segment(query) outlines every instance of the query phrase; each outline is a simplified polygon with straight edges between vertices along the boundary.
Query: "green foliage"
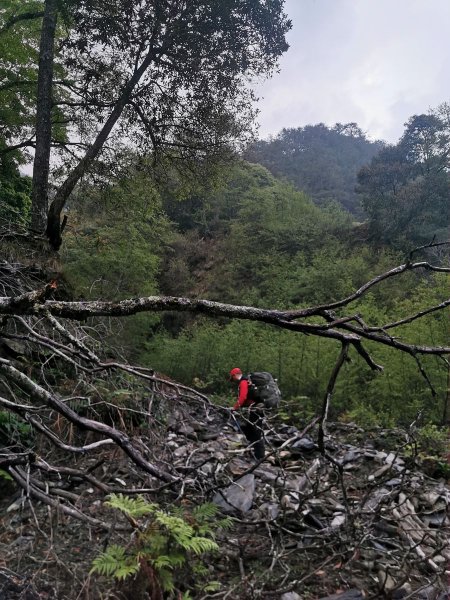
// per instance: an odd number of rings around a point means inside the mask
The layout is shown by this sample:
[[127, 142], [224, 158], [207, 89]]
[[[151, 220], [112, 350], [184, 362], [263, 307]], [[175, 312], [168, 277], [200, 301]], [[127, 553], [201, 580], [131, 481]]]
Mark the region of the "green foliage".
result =
[[195, 206], [189, 219], [186, 214], [180, 215], [175, 206], [165, 200], [164, 205], [173, 219], [182, 218], [184, 234], [175, 240], [165, 261], [161, 283], [163, 291], [168, 294], [199, 295], [227, 302], [277, 305], [291, 302], [297, 280], [303, 277], [303, 270], [316, 251], [325, 247], [325, 241], [331, 244], [348, 239], [351, 228], [349, 217], [332, 204], [324, 211], [315, 206], [306, 195], [295, 190], [291, 185], [277, 180], [263, 167], [242, 162], [229, 171], [227, 184], [212, 191], [207, 187], [195, 196]]
[[311, 397], [305, 396], [290, 396], [284, 398], [277, 412], [277, 417], [282, 421], [288, 424], [309, 422], [317, 414], [317, 401]]
[[339, 420], [343, 422], [353, 422], [366, 429], [372, 429], [379, 426], [389, 427], [393, 427], [395, 423], [389, 414], [377, 412], [375, 408], [369, 404], [363, 401], [360, 402], [356, 402], [352, 408], [341, 415]]
[[[205, 562], [207, 553], [217, 552], [219, 548], [214, 538], [217, 530], [229, 528], [232, 523], [230, 518], [217, 519], [217, 506], [210, 504], [199, 505], [191, 513], [181, 508], [175, 508], [171, 513], [161, 510], [157, 504], [147, 503], [142, 497], [130, 498], [121, 494], [112, 494], [106, 504], [124, 513], [136, 527], [136, 537], [134, 543], [125, 548], [113, 544], [94, 560], [91, 572], [95, 572], [120, 580], [138, 573], [144, 563], [156, 572], [160, 587], [166, 591], [173, 591], [180, 581], [183, 585], [189, 584], [190, 574], [195, 576], [192, 583], [197, 589], [210, 590], [217, 589], [217, 582], [202, 583], [209, 572]], [[151, 517], [144, 521], [146, 515]]]
[[72, 228], [67, 239], [67, 249], [64, 249], [65, 276], [79, 294], [86, 298], [100, 297], [107, 300], [114, 300], [135, 295], [149, 295], [156, 292], [156, 276], [158, 272], [161, 253], [170, 233], [170, 228], [161, 208], [161, 201], [153, 183], [148, 176], [136, 172], [133, 176], [101, 190], [89, 187], [81, 191], [78, 201], [74, 201], [74, 211]]
[[29, 439], [32, 430], [30, 425], [24, 422], [12, 412], [0, 410], [0, 441], [4, 444], [11, 444], [19, 442], [23, 442]]
[[8, 481], [13, 481], [13, 479], [10, 475], [10, 474], [5, 471], [1, 469], [0, 470], [0, 478], [4, 479]]
[[150, 504], [142, 497], [131, 498], [122, 494], [113, 494], [108, 498], [110, 499], [104, 503], [111, 507], [119, 510], [124, 513], [124, 514], [134, 518], [139, 518], [154, 511], [158, 506], [154, 504]]
[[405, 456], [411, 457], [415, 462], [420, 464], [421, 469], [431, 477], [448, 479], [450, 476], [450, 465], [448, 461], [449, 445], [449, 431], [448, 426], [443, 427], [439, 427], [432, 423], [428, 423], [420, 427], [414, 427], [409, 430], [409, 445], [404, 449]]
[[[23, 142], [34, 135], [36, 107], [37, 103], [37, 84], [42, 15], [44, 3], [38, 0], [3, 0], [0, 15], [0, 137], [0, 154], [5, 146], [14, 146], [18, 141]], [[53, 91], [52, 128], [53, 139], [60, 142], [66, 139], [66, 122], [57, 101], [68, 97], [67, 93], [62, 91], [62, 86], [55, 86]], [[61, 60], [57, 57], [54, 62], [54, 71], [55, 79], [63, 80], [66, 73], [62, 67]], [[57, 39], [62, 37], [66, 32], [61, 23], [56, 30]], [[25, 158], [31, 158], [25, 147]], [[2, 156], [7, 160], [7, 155]]]
[[117, 545], [110, 545], [106, 551], [96, 558], [94, 560], [91, 572], [97, 572], [108, 577], [113, 577], [119, 580], [124, 579], [138, 571], [140, 567], [139, 568], [138, 556], [127, 556], [125, 548]]
[[245, 155], [247, 160], [262, 164], [275, 176], [285, 178], [294, 184], [296, 188], [305, 192], [319, 205], [324, 206], [330, 202], [336, 202], [355, 215], [361, 215], [360, 202], [354, 190], [358, 170], [372, 158], [381, 148], [381, 142], [369, 142], [355, 123], [342, 124], [338, 123], [331, 129], [322, 123], [303, 127], [283, 129], [277, 136], [267, 141], [260, 140], [250, 146]]
[[3, 0], [0, 16], [0, 77], [2, 84], [0, 88], [0, 138], [8, 142], [26, 135], [34, 124], [34, 114], [36, 99], [37, 65], [40, 31], [40, 19], [34, 19], [19, 20], [13, 26], [8, 26], [10, 19], [21, 13], [41, 11], [43, 6], [40, 1], [16, 0]]
[[450, 222], [449, 180], [450, 124], [444, 113], [444, 105], [427, 115], [413, 115], [406, 124], [405, 132], [397, 145], [384, 148], [358, 175], [359, 191], [362, 195], [362, 200], [369, 222], [369, 231], [373, 240], [377, 242], [388, 243], [407, 250], [413, 246], [428, 243], [435, 237], [439, 240], [445, 240]]
[[[109, 185], [102, 189], [88, 188], [81, 190], [73, 209], [72, 226], [66, 237], [66, 243], [63, 250], [64, 275], [75, 296], [87, 299], [119, 300], [127, 297], [153, 295], [158, 292], [157, 276], [160, 270], [161, 256], [171, 235], [170, 224], [162, 211], [160, 197], [152, 181], [147, 175], [136, 171], [131, 177], [122, 179], [115, 185]], [[130, 352], [144, 340], [153, 326], [159, 321], [158, 317], [148, 314], [139, 314], [122, 323], [121, 342]]]
[[31, 178], [27, 176], [21, 176], [19, 170], [19, 166], [23, 159], [19, 152], [10, 152], [2, 155], [1, 152], [6, 146], [4, 141], [0, 136], [0, 219], [11, 223], [28, 224], [31, 205], [30, 192], [31, 194]]
[[[231, 367], [240, 366], [244, 371], [268, 370], [278, 378], [283, 395], [280, 411], [281, 418], [302, 421], [319, 412], [327, 382], [339, 352], [339, 346], [331, 341], [272, 328], [266, 325], [246, 321], [214, 322], [204, 319], [198, 319], [177, 336], [170, 336], [162, 330], [148, 342], [142, 356], [143, 362], [150, 362], [156, 368], [189, 385], [195, 385], [200, 380], [205, 391], [227, 397], [230, 405], [235, 392], [225, 377]], [[376, 362], [385, 366], [382, 373], [373, 372], [355, 351], [350, 353], [350, 362], [345, 364], [336, 385], [329, 418], [336, 418], [340, 415], [365, 425], [409, 425], [421, 410], [427, 422], [441, 422], [446, 400], [446, 367], [444, 362], [433, 356], [426, 356], [420, 359], [437, 393], [434, 398], [413, 357], [383, 345], [366, 344]], [[375, 293], [370, 293], [352, 307], [354, 312], [360, 314], [366, 323], [375, 326], [414, 314], [427, 306], [438, 305], [446, 296], [448, 285], [443, 276], [439, 275], [422, 279], [407, 277], [395, 283], [387, 282]], [[431, 343], [438, 346], [446, 346], [447, 318], [444, 311], [438, 311], [397, 328], [395, 334], [412, 343]], [[352, 275], [365, 280], [361, 254], [357, 257], [342, 258], [336, 271], [350, 288]], [[334, 297], [332, 279], [321, 279], [330, 289], [322, 293], [328, 297]], [[382, 254], [379, 265], [384, 267], [387, 258]], [[310, 273], [320, 281], [323, 274]], [[314, 291], [320, 296], [321, 287]], [[349, 290], [343, 287], [340, 292]]]
[[439, 427], [434, 424], [428, 423], [417, 430], [415, 437], [417, 441], [418, 445], [422, 452], [440, 457], [445, 457], [448, 452], [449, 434], [448, 427]]

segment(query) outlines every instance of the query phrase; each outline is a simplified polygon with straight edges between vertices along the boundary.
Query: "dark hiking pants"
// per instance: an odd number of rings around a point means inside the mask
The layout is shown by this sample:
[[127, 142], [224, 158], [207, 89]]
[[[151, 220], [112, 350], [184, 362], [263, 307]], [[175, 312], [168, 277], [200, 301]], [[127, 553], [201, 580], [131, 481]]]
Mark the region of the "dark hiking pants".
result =
[[241, 429], [251, 446], [256, 459], [262, 459], [265, 455], [265, 445], [263, 435], [263, 415], [256, 409], [250, 409], [243, 414], [240, 423]]

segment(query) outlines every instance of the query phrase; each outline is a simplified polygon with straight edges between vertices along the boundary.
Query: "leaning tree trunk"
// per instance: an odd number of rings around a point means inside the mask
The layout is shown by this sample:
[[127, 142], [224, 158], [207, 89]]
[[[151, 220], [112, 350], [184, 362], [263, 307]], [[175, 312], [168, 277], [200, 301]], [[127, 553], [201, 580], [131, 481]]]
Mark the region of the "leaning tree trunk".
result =
[[67, 200], [75, 186], [88, 169], [102, 149], [112, 129], [120, 117], [136, 86], [154, 58], [154, 53], [152, 47], [144, 60], [134, 73], [128, 82], [124, 87], [113, 108], [112, 112], [99, 132], [96, 138], [83, 157], [60, 187], [57, 192], [50, 206], [48, 214], [47, 231], [47, 235], [50, 245], [57, 251], [62, 244], [62, 232], [64, 228], [65, 220], [61, 225], [61, 214]]
[[54, 41], [57, 17], [56, 0], [46, 0], [41, 33], [39, 61], [37, 105], [36, 118], [36, 143], [33, 170], [31, 229], [40, 232], [44, 232], [46, 228], [48, 208], [48, 187], [51, 140], [51, 119], [54, 49]]

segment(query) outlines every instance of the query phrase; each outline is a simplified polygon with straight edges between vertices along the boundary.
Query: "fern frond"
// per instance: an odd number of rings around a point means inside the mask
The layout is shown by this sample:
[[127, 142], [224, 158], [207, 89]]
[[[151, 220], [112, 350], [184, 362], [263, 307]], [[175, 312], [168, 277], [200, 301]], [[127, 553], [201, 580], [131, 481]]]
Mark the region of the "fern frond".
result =
[[236, 520], [231, 517], [228, 517], [228, 516], [221, 519], [217, 522], [217, 527], [223, 529], [228, 529], [232, 527], [233, 527], [235, 521]]
[[202, 537], [193, 537], [189, 542], [189, 547], [186, 549], [191, 551], [198, 555], [199, 555], [205, 552], [213, 552], [219, 550], [219, 547], [217, 543], [211, 539]]
[[[141, 496], [131, 498], [122, 494], [112, 494], [107, 499], [106, 504], [120, 511], [136, 523], [137, 530], [132, 546], [128, 551], [122, 546], [112, 545], [93, 561], [91, 573], [95, 572], [122, 580], [139, 571], [143, 561], [152, 565], [162, 589], [170, 594], [175, 588], [175, 578], [178, 569], [185, 567], [191, 553], [192, 574], [204, 580], [210, 572], [202, 558], [193, 560], [192, 554], [199, 556], [207, 553], [219, 551], [219, 547], [214, 538], [217, 528], [230, 528], [234, 521], [228, 517], [216, 519], [217, 507], [211, 503], [204, 504], [189, 512], [183, 507], [173, 509], [170, 513], [162, 510], [158, 505], [149, 503]], [[217, 589], [212, 581], [210, 590]], [[150, 514], [149, 519], [138, 519]]]
[[214, 518], [218, 511], [218, 506], [212, 503], [205, 503], [198, 506], [193, 510], [193, 514], [197, 521], [202, 522], [206, 520], [210, 520]]
[[120, 493], [118, 494], [111, 494], [105, 504], [111, 507], [119, 510], [125, 514], [135, 519], [155, 511], [157, 505], [148, 503], [142, 496], [138, 496], [133, 499]]
[[136, 556], [129, 556], [127, 555], [124, 547], [116, 545], [110, 545], [107, 550], [94, 559], [90, 573], [98, 572], [99, 574], [120, 579], [124, 579], [139, 570], [139, 565]]
[[119, 580], [124, 580], [131, 575], [137, 573], [140, 568], [139, 564], [135, 563], [137, 564], [124, 565], [117, 569], [114, 575], [115, 578]]
[[213, 592], [217, 591], [221, 589], [222, 585], [219, 581], [211, 581], [202, 588], [203, 593], [204, 592]]
[[174, 564], [171, 556], [161, 555], [156, 558], [156, 559], [152, 561], [152, 565], [158, 570], [165, 568], [172, 570], [173, 569], [175, 565]]
[[168, 540], [168, 536], [163, 534], [158, 532], [152, 535], [147, 533], [146, 531], [144, 535], [140, 536], [141, 552], [142, 553], [146, 552], [149, 556], [164, 554], [166, 549]]
[[182, 543], [182, 540], [188, 539], [194, 535], [194, 531], [192, 527], [181, 518], [172, 516], [167, 514], [162, 511], [156, 511], [155, 515], [158, 522], [165, 527], [172, 536], [176, 538], [179, 543]]
[[198, 578], [202, 578], [207, 576], [209, 573], [209, 569], [202, 563], [198, 561], [196, 561], [192, 566], [192, 571], [194, 575]]
[[161, 569], [158, 573], [161, 586], [164, 591], [168, 592], [172, 592], [175, 588], [174, 581], [172, 573], [168, 570], [164, 569]]
[[182, 506], [174, 506], [171, 511], [173, 515], [173, 516], [178, 517], [184, 519], [184, 518], [186, 514], [186, 509]]
[[186, 563], [187, 559], [186, 555], [183, 553], [178, 553], [174, 551], [170, 555], [171, 562], [174, 567], [181, 567]]

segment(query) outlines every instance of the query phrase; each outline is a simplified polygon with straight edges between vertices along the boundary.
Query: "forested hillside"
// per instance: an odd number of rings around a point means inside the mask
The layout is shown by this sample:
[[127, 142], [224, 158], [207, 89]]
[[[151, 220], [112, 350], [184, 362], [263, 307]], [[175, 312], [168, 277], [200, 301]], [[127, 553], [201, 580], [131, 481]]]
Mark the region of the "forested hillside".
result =
[[381, 141], [370, 141], [356, 123], [336, 124], [332, 127], [321, 124], [285, 129], [276, 136], [268, 140], [260, 140], [249, 146], [245, 154], [249, 161], [261, 164], [277, 177], [285, 178], [294, 184], [296, 188], [307, 193], [315, 203], [322, 206], [333, 201], [351, 213], [356, 218], [363, 218], [361, 203], [355, 189], [359, 170], [368, 163], [386, 145]]
[[[290, 184], [277, 179], [261, 166], [240, 162], [212, 186], [200, 187], [178, 200], [175, 189], [159, 188], [140, 173], [103, 191], [101, 196], [86, 187], [72, 205], [75, 211], [63, 255], [63, 273], [76, 298], [119, 300], [128, 296], [159, 293], [171, 296], [183, 296], [265, 308], [294, 309], [337, 300], [352, 293], [370, 279], [403, 261], [406, 254], [388, 244], [374, 246], [369, 240], [361, 239], [361, 227], [354, 225], [348, 213], [334, 204], [321, 208]], [[308, 416], [315, 414], [335, 359], [335, 346], [328, 341], [269, 329], [255, 323], [222, 319], [217, 322], [170, 312], [161, 317], [141, 314], [120, 325], [120, 342], [130, 357], [188, 385], [199, 384], [214, 395], [227, 391], [225, 376], [231, 366], [239, 363], [244, 370], [270, 370], [276, 374], [285, 393], [286, 411]], [[390, 366], [382, 375], [368, 371], [357, 355], [352, 356], [336, 389], [332, 415], [368, 424], [392, 425], [411, 422], [420, 410], [426, 420], [441, 422], [446, 405], [446, 366], [433, 357], [425, 361], [436, 395], [433, 399], [427, 382], [422, 376], [413, 357], [403, 357], [388, 348], [376, 350], [377, 360]], [[354, 310], [373, 326], [419, 311], [429, 304], [439, 304], [445, 297], [447, 285], [443, 277], [406, 272], [400, 279], [383, 284], [355, 304]], [[403, 327], [403, 334], [414, 343], [430, 336], [436, 345], [447, 345], [446, 315], [439, 312]], [[116, 345], [114, 328], [109, 341]], [[136, 210], [128, 211], [131, 202]]]

